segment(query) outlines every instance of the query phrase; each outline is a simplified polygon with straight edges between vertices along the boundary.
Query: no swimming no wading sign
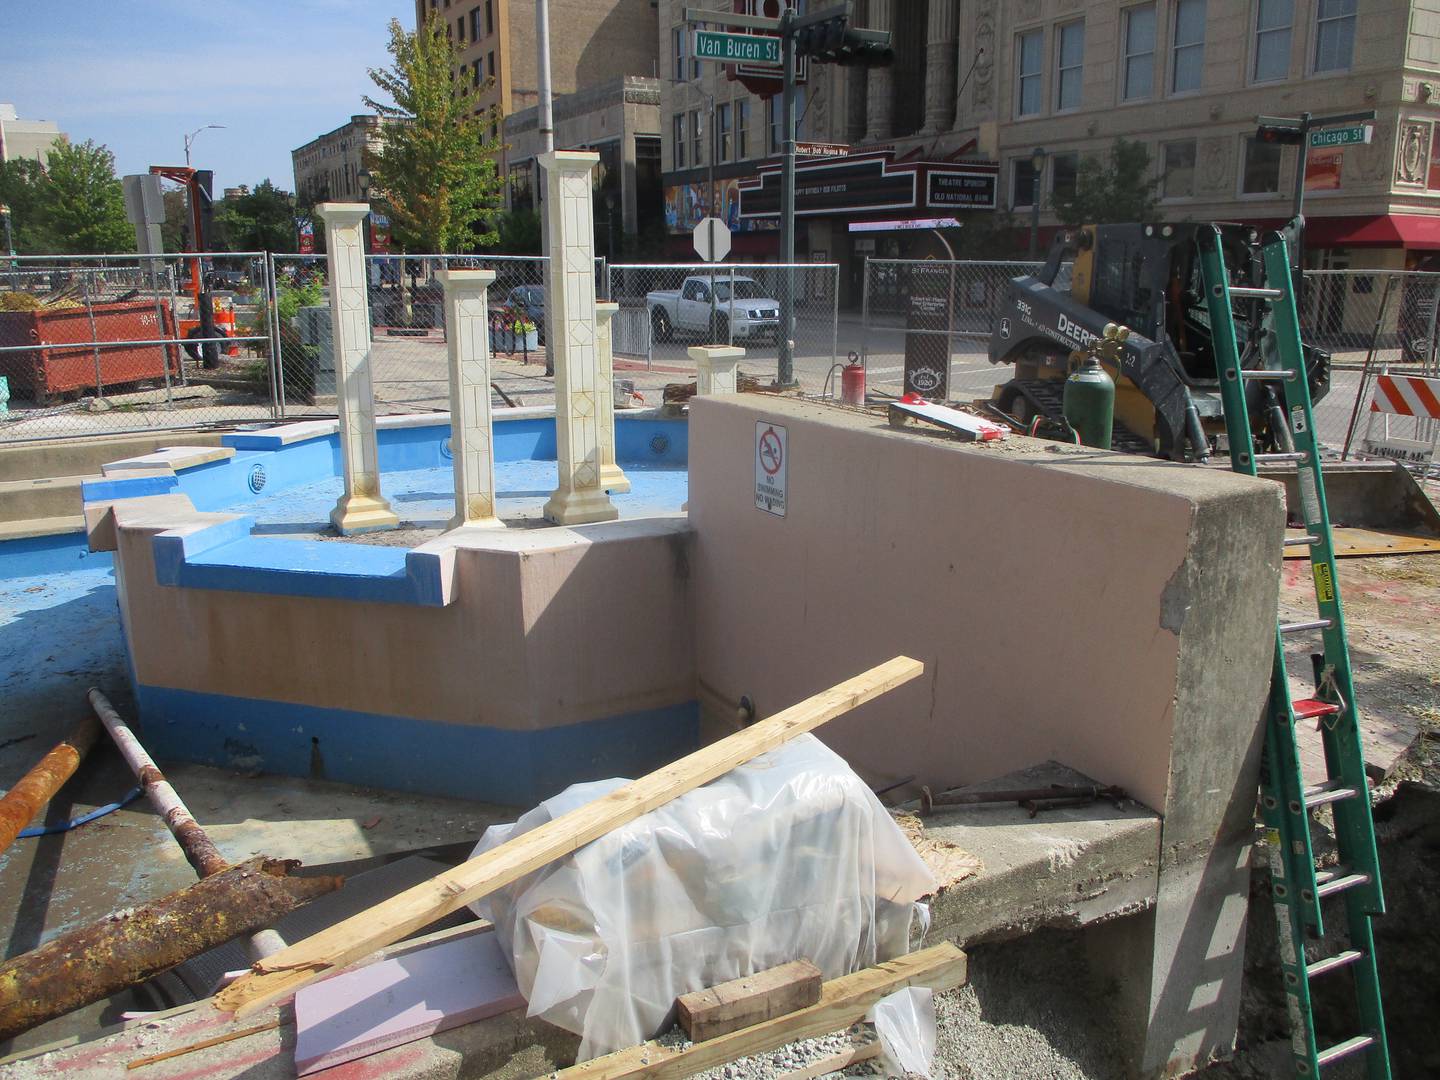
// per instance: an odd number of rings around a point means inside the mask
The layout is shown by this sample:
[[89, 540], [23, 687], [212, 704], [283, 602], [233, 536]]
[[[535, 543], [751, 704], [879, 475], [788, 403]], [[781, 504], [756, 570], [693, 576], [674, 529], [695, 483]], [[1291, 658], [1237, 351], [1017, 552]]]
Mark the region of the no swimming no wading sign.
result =
[[787, 494], [788, 450], [785, 427], [762, 420], [756, 422], [755, 437], [755, 504], [758, 509], [783, 518], [786, 514]]

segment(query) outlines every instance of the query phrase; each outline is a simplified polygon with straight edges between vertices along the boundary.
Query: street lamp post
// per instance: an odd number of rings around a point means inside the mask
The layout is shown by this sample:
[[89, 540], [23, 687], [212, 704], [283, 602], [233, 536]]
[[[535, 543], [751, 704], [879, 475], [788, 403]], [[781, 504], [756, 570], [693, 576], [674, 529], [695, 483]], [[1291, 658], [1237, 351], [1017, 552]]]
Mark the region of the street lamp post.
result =
[[207, 124], [184, 136], [184, 146], [185, 158], [187, 169], [191, 164], [191, 148], [198, 135], [205, 130], [212, 129], [223, 129], [226, 125], [214, 124]]
[[1038, 237], [1041, 197], [1041, 184], [1045, 160], [1047, 155], [1045, 149], [1038, 147], [1033, 150], [1031, 159], [1032, 173], [1031, 223], [1029, 241], [1029, 258], [1034, 261], [1038, 256]]

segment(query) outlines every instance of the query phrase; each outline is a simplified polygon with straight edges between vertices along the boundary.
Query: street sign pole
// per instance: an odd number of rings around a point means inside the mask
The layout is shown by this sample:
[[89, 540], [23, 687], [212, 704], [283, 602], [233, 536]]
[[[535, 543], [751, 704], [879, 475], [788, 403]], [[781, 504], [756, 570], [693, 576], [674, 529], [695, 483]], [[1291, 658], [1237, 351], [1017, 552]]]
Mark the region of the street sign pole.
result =
[[795, 37], [789, 31], [794, 9], [787, 7], [782, 15], [781, 41], [782, 45], [783, 80], [782, 108], [784, 139], [782, 167], [781, 216], [781, 258], [786, 265], [783, 271], [780, 304], [780, 336], [776, 383], [779, 389], [795, 387], [793, 348], [794, 325], [795, 200], [795, 174], [797, 127], [795, 92]]

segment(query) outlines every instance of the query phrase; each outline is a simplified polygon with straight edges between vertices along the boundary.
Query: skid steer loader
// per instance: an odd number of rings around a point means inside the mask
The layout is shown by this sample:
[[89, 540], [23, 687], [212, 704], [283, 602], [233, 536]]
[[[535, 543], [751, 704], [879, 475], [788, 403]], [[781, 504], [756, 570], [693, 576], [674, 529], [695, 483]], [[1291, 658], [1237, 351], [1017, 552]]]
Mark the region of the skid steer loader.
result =
[[[1023, 431], [1066, 430], [1060, 405], [1071, 356], [1100, 338], [1107, 323], [1121, 323], [1132, 331], [1108, 371], [1116, 383], [1113, 449], [1200, 464], [1224, 459], [1228, 446], [1194, 223], [1090, 225], [1059, 233], [1040, 271], [1011, 279], [995, 319], [988, 352], [991, 363], [1015, 366], [1014, 378], [997, 386], [985, 409]], [[1392, 461], [1335, 461], [1323, 465], [1339, 555], [1440, 550], [1440, 514], [1405, 467]], [[1283, 406], [1272, 382], [1257, 379], [1246, 387], [1256, 454], [1294, 450]], [[1250, 226], [1221, 224], [1221, 241], [1234, 286], [1265, 287], [1258, 232]], [[1236, 330], [1246, 369], [1279, 368], [1265, 306], [1256, 300], [1237, 311]], [[1305, 363], [1312, 400], [1319, 401], [1330, 389], [1330, 354], [1306, 344]], [[1285, 484], [1293, 506], [1297, 471], [1292, 464], [1264, 466], [1261, 473]]]

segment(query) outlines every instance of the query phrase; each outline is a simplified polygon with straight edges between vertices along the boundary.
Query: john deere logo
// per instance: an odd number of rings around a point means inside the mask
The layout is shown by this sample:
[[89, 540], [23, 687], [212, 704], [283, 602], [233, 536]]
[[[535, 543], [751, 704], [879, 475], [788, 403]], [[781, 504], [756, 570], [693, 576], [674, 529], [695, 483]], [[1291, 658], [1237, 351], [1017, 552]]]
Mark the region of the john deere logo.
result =
[[260, 493], [265, 486], [267, 481], [267, 476], [264, 466], [260, 464], [256, 464], [251, 467], [248, 477], [248, 485], [251, 491], [256, 494]]

